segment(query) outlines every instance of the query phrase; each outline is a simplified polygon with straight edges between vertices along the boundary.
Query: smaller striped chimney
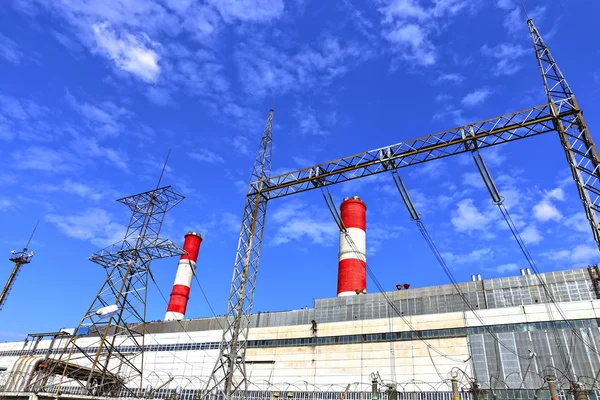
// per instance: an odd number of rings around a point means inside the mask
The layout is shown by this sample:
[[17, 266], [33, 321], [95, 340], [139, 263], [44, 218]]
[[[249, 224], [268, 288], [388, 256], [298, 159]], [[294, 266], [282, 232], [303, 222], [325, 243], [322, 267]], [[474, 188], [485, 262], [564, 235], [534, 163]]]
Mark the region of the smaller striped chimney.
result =
[[179, 262], [176, 276], [170, 299], [164, 321], [182, 320], [184, 319], [192, 281], [195, 269], [202, 238], [200, 234], [193, 232], [188, 232], [185, 236], [183, 248], [187, 253], [182, 255]]
[[348, 296], [366, 293], [366, 205], [357, 195], [350, 198], [345, 198], [340, 207], [340, 216], [344, 225], [347, 229], [347, 233], [340, 232], [340, 243], [339, 254], [337, 296]]

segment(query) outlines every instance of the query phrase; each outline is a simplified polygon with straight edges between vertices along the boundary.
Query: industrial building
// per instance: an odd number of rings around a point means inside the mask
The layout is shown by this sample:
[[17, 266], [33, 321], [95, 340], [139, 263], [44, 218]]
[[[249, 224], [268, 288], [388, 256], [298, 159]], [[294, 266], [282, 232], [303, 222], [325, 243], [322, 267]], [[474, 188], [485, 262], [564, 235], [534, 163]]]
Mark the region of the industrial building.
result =
[[[430, 399], [441, 400], [515, 398], [600, 398], [600, 269], [596, 266], [542, 273], [533, 261], [478, 149], [552, 132], [558, 133], [594, 239], [600, 248], [600, 158], [575, 97], [533, 22], [527, 20], [548, 103], [276, 176], [271, 176], [273, 109], [269, 113], [248, 186], [226, 315], [186, 320], [186, 308], [202, 240], [198, 233], [189, 232], [182, 247], [159, 235], [165, 214], [185, 198], [176, 190], [159, 182], [156, 189], [119, 199], [132, 213], [124, 240], [94, 253], [89, 259], [107, 271], [107, 278], [77, 327], [46, 333], [30, 334], [26, 341], [0, 344], [0, 399], [80, 398], [267, 399]], [[470, 282], [457, 282], [423, 223], [400, 176], [401, 168], [464, 153], [471, 154], [494, 204], [498, 207], [530, 267], [517, 276], [487, 280], [475, 274]], [[337, 298], [318, 299], [310, 309], [252, 314], [252, 307], [268, 202], [308, 190], [321, 190], [340, 234]], [[400, 284], [394, 292], [385, 292], [367, 264], [367, 206], [359, 197], [345, 198], [338, 208], [327, 188], [334, 184], [389, 172], [410, 215], [452, 284], [414, 289]], [[152, 259], [181, 256], [164, 322], [146, 322], [146, 294]], [[27, 248], [9, 259], [16, 264], [0, 299], [0, 309], [20, 268], [32, 261]], [[376, 287], [367, 290], [367, 275]]]
[[[543, 387], [545, 375], [553, 374], [564, 389], [575, 376], [591, 387], [600, 369], [600, 305], [597, 267], [544, 273], [540, 276], [524, 275], [462, 283], [460, 287], [478, 316], [469, 310], [452, 285], [447, 285], [316, 300], [313, 308], [251, 315], [245, 365], [251, 383], [249, 390], [257, 392], [317, 392], [321, 396], [339, 394], [350, 384], [352, 392], [369, 393], [373, 374], [380, 375], [383, 392], [392, 386], [403, 392], [449, 392], [452, 375], [457, 376], [463, 390], [471, 390], [470, 377], [475, 377], [483, 389], [492, 389], [501, 393], [508, 389], [520, 389], [523, 398], [533, 398], [535, 391]], [[174, 378], [155, 395], [181, 393], [192, 399], [204, 390], [218, 355], [224, 317], [148, 323], [145, 339], [144, 372], [143, 388], [150, 390]], [[34, 356], [41, 361], [58, 353], [67, 342], [56, 332], [57, 340], [38, 340], [33, 336], [28, 342], [0, 343], [0, 368], [12, 369], [20, 358]], [[98, 338], [83, 335], [77, 343], [91, 353]], [[550, 305], [538, 278], [544, 280], [559, 303]], [[61, 392], [81, 393], [82, 387], [66, 386]], [[128, 352], [128, 340], [121, 340], [118, 345], [119, 351]], [[388, 299], [401, 311], [401, 317], [391, 308]], [[561, 348], [568, 356], [567, 364], [561, 355]], [[566, 322], [560, 318], [562, 312], [568, 318]], [[553, 319], [549, 317], [548, 306], [552, 309]], [[4, 387], [11, 392], [21, 388]]]

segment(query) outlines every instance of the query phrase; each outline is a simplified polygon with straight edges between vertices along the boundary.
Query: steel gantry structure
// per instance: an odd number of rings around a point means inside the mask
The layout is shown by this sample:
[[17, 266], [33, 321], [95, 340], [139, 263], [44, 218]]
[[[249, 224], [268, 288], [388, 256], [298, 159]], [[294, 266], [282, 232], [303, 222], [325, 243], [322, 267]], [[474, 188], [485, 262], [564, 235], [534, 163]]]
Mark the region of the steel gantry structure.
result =
[[268, 201], [274, 199], [376, 174], [393, 171], [401, 168], [471, 151], [474, 146], [479, 149], [510, 142], [554, 131], [558, 133], [596, 243], [600, 249], [600, 229], [599, 220], [600, 206], [599, 157], [573, 93], [532, 20], [528, 18], [527, 23], [534, 47], [548, 103], [445, 131], [339, 159], [303, 169], [270, 177], [273, 109], [269, 114], [258, 155], [255, 161], [246, 199], [226, 316], [227, 323], [223, 333], [219, 356], [207, 387], [207, 394], [227, 399], [244, 398], [248, 383], [245, 368], [245, 353], [249, 327], [248, 317], [251, 313]]

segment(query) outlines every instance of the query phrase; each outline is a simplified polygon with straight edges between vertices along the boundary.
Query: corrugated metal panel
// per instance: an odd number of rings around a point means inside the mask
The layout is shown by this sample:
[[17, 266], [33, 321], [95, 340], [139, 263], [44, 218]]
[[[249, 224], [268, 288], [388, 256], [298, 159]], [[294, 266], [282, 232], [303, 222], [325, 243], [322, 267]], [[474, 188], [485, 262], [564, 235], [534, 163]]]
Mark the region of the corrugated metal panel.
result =
[[[388, 306], [385, 296], [379, 293], [356, 296], [349, 296], [315, 300], [315, 308], [280, 312], [261, 313], [250, 317], [250, 327], [273, 327], [291, 325], [309, 324], [313, 319], [320, 323], [347, 321], [362, 319], [374, 319], [396, 317], [396, 312]], [[538, 286], [538, 276], [526, 275], [471, 282], [466, 282], [458, 284], [470, 305], [476, 310], [537, 304], [546, 302], [546, 296], [542, 287]], [[393, 300], [396, 307], [405, 316], [443, 313], [469, 310], [467, 306], [451, 284], [433, 287], [409, 289], [385, 294]], [[595, 293], [586, 268], [542, 274], [556, 300], [567, 301], [595, 300]], [[224, 318], [220, 317], [218, 321], [214, 318], [197, 319], [184, 321], [187, 331], [219, 330], [224, 324]], [[178, 321], [148, 323], [148, 331], [152, 333], [165, 333], [182, 331]]]

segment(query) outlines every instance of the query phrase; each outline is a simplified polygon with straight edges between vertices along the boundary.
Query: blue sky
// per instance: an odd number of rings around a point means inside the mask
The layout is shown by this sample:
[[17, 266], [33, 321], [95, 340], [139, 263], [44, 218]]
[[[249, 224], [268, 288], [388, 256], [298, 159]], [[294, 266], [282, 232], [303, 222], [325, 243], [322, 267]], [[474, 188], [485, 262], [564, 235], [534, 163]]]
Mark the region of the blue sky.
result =
[[[167, 216], [162, 234], [181, 244], [185, 231], [196, 230], [204, 235], [197, 272], [214, 310], [224, 313], [247, 183], [269, 107], [275, 107], [273, 169], [278, 174], [546, 102], [521, 6], [514, 0], [381, 0], [323, 2], [307, 0], [116, 0], [104, 2], [85, 0], [5, 0], [0, 8], [0, 148], [0, 246], [8, 259], [10, 249], [20, 249], [38, 219], [41, 224], [30, 248], [37, 251], [32, 263], [24, 268], [0, 316], [0, 340], [19, 340], [29, 333], [76, 326], [105, 278], [104, 272], [86, 259], [93, 252], [121, 238], [130, 215], [115, 199], [154, 187], [168, 149], [173, 149], [164, 181], [188, 197]], [[583, 267], [600, 259], [555, 132], [482, 152], [540, 270]], [[400, 171], [426, 224], [458, 280], [468, 280], [471, 273], [480, 273], [486, 278], [515, 274], [527, 265], [485, 189], [469, 156], [449, 158]], [[313, 299], [336, 295], [338, 235], [320, 193], [315, 191], [270, 202], [255, 301], [255, 311], [296, 309], [312, 304]], [[379, 175], [370, 179], [345, 183], [330, 188], [338, 204], [344, 196], [359, 195], [367, 202], [369, 265], [389, 291], [398, 283], [409, 283], [414, 287], [449, 283], [404, 208], [389, 175]], [[599, 135], [600, 53], [595, 35], [600, 3], [591, 0], [553, 1], [527, 0], [526, 5], [577, 96], [592, 135]], [[153, 272], [163, 293], [168, 296], [178, 260], [171, 259], [153, 263]], [[167, 307], [154, 284], [150, 284], [148, 317], [161, 320]], [[194, 282], [187, 316], [210, 316], [210, 311]], [[12, 265], [6, 260], [0, 270], [3, 285]]]

